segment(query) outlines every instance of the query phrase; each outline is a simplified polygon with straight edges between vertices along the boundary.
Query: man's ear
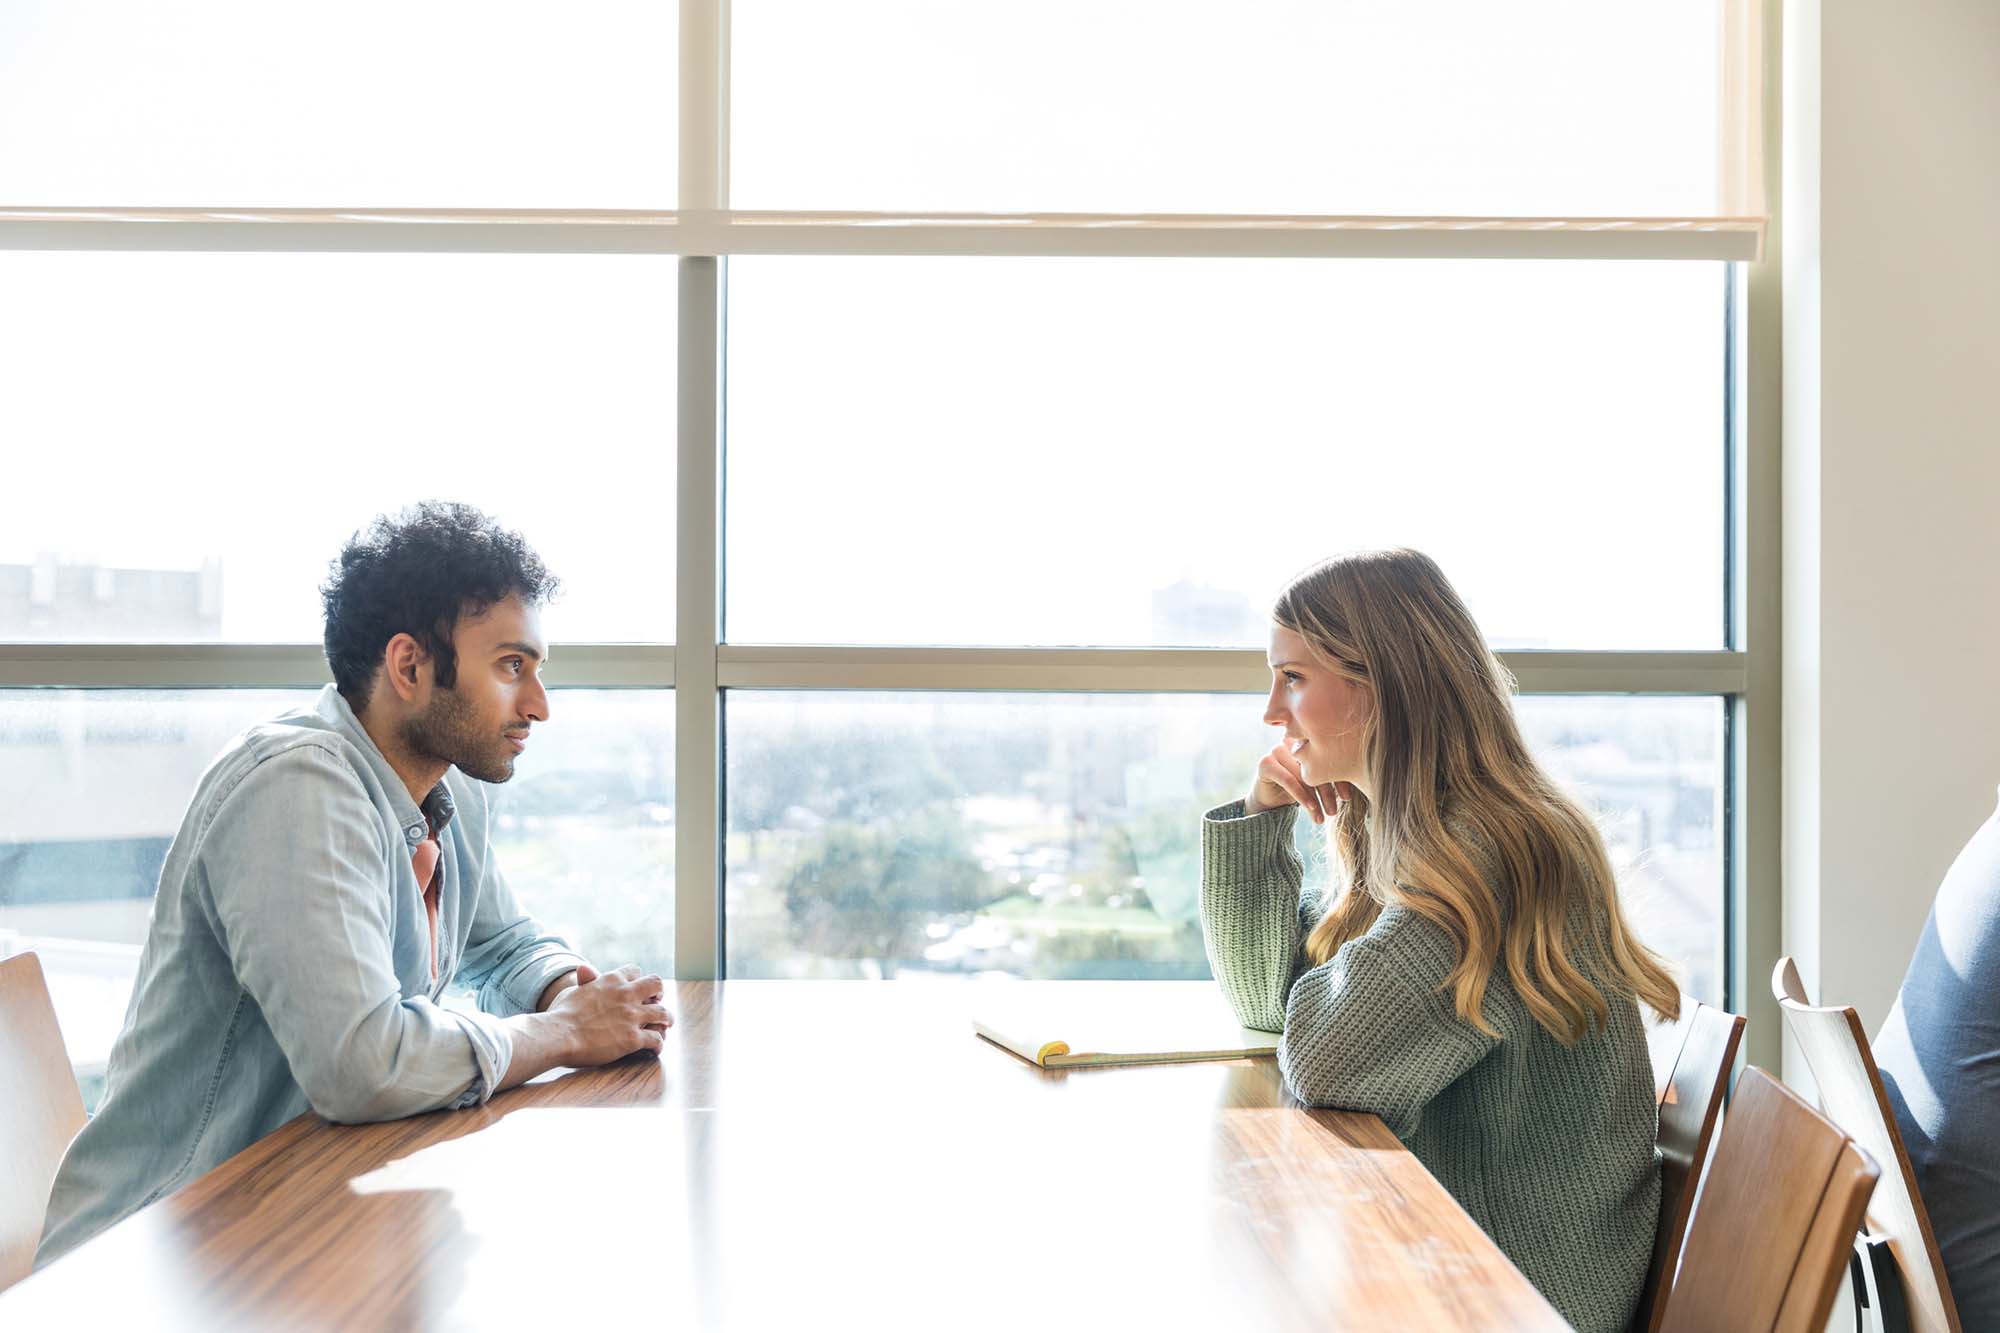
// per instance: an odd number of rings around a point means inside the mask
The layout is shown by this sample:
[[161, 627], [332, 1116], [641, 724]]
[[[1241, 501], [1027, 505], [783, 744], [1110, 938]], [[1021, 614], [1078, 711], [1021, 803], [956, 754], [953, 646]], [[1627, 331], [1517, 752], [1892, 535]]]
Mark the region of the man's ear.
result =
[[432, 677], [432, 660], [429, 654], [415, 638], [407, 633], [398, 633], [386, 645], [384, 656], [384, 684], [405, 704], [416, 704], [428, 693]]

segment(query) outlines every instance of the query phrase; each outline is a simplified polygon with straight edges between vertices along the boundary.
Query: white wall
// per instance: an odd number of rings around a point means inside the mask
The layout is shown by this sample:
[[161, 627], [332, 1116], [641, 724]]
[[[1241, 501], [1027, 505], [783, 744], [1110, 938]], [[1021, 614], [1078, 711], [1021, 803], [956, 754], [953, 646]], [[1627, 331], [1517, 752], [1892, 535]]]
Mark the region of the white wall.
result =
[[1887, 1014], [1939, 878], [1966, 837], [1993, 808], [2000, 779], [2000, 5], [1991, 0], [1787, 0], [1785, 7], [1784, 371], [1785, 947], [1798, 958], [1815, 999], [1856, 1005], [1871, 1034]]

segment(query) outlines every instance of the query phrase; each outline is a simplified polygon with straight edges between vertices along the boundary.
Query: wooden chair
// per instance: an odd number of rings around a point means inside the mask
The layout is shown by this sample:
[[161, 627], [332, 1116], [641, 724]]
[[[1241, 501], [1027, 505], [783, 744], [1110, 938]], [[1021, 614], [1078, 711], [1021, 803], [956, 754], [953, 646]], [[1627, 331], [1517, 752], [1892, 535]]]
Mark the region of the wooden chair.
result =
[[1664, 1317], [1694, 1200], [1746, 1019], [1683, 996], [1681, 1018], [1675, 1023], [1658, 1025], [1649, 1032], [1659, 1107], [1657, 1141], [1661, 1156], [1661, 1192], [1659, 1217], [1650, 1269], [1631, 1328], [1640, 1333], [1657, 1333]]
[[1809, 1003], [1794, 960], [1786, 956], [1775, 967], [1771, 985], [1791, 1034], [1800, 1046], [1819, 1091], [1823, 1113], [1871, 1154], [1884, 1170], [1865, 1215], [1870, 1234], [1884, 1237], [1901, 1275], [1914, 1333], [1960, 1333], [1961, 1326], [1932, 1229], [1860, 1018], [1853, 1007], [1815, 1007]]
[[1702, 1197], [1688, 1229], [1681, 1267], [1667, 1306], [1664, 1328], [1670, 1333], [1723, 1329], [1777, 1333], [1823, 1333], [1860, 1220], [1880, 1170], [1841, 1130], [1765, 1072], [1749, 1066], [1739, 1078]]
[[64, 1045], [39, 959], [31, 952], [0, 960], [0, 1291], [27, 1275], [39, 1242], [49, 1192], [59, 1161], [87, 1116]]

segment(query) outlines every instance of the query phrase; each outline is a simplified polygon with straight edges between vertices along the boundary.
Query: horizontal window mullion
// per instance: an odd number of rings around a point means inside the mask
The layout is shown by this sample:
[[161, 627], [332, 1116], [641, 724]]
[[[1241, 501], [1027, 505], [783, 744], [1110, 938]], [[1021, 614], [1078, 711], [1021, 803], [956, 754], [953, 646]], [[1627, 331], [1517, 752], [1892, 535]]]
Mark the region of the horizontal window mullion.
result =
[[1523, 652], [1502, 652], [1500, 656], [1515, 676], [1521, 693], [1552, 694], [1577, 693], [1686, 694], [1741, 694], [1748, 688], [1748, 654], [1741, 652]]
[[[0, 645], [0, 688], [313, 688], [330, 682], [331, 676], [321, 649], [311, 644], [22, 644]], [[586, 644], [560, 646], [552, 656], [544, 680], [553, 687], [666, 688], [675, 684], [673, 645]]]
[[[1260, 692], [1268, 688], [1269, 672], [1263, 652], [1255, 650], [1127, 649], [870, 648], [838, 646], [724, 646], [718, 651], [718, 684], [724, 688], [799, 689], [897, 689], [1151, 692]], [[1747, 654], [1732, 652], [1516, 652], [1500, 654], [1525, 693], [1734, 694], [1743, 692], [1748, 673]]]
[[[932, 648], [725, 645], [718, 649], [717, 683], [721, 688], [1012, 690], [1143, 692], [1260, 692], [1268, 686], [1268, 667], [1258, 650], [1145, 648], [1091, 649]], [[315, 687], [331, 679], [318, 647], [301, 644], [0, 644], [0, 687], [247, 688]], [[1736, 694], [1745, 691], [1749, 655], [1738, 652], [1536, 652], [1501, 653], [1524, 693]], [[671, 645], [561, 645], [546, 678], [557, 687], [662, 688], [675, 684], [675, 650]]]
[[1764, 222], [1758, 218], [1353, 217], [1293, 215], [823, 213], [750, 211], [203, 209], [0, 208], [0, 248], [50, 250], [487, 252], [724, 255], [955, 255], [1266, 258], [1465, 258], [1754, 260], [1761, 252]]

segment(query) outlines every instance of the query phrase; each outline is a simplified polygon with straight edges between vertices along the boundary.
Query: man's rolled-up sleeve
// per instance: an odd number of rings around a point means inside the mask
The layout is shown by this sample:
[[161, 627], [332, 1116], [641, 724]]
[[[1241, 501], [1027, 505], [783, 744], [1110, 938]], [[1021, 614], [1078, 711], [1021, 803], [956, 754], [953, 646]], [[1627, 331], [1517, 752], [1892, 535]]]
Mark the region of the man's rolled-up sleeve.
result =
[[443, 1009], [422, 996], [404, 997], [394, 966], [391, 901], [384, 875], [389, 856], [378, 814], [356, 775], [339, 758], [316, 746], [301, 746], [273, 756], [251, 770], [221, 804], [204, 837], [200, 857], [214, 920], [238, 979], [258, 1006], [312, 1108], [330, 1121], [377, 1121], [483, 1101], [497, 1087], [512, 1057], [506, 1027], [493, 1017]]

